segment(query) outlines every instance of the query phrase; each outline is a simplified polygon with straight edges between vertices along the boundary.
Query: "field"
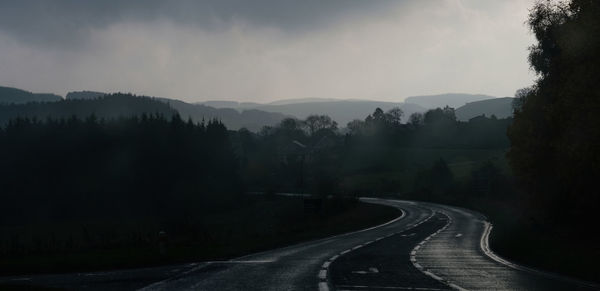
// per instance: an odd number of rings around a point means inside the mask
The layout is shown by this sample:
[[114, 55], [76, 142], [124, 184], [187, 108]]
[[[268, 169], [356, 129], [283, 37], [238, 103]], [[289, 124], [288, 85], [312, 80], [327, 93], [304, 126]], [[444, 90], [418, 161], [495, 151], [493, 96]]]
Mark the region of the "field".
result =
[[[397, 209], [350, 200], [333, 199], [324, 201], [320, 213], [305, 212], [303, 198], [272, 196], [246, 196], [239, 204], [217, 213], [206, 213], [191, 217], [184, 223], [171, 223], [150, 218], [105, 222], [82, 222], [58, 225], [39, 225], [22, 228], [1, 228], [0, 244], [2, 257], [0, 264], [0, 274], [9, 274], [80, 271], [136, 267], [185, 262], [227, 259], [245, 254], [273, 248], [307, 240], [355, 230], [378, 224], [392, 219], [400, 214]], [[162, 253], [158, 234], [161, 230], [167, 233]]]

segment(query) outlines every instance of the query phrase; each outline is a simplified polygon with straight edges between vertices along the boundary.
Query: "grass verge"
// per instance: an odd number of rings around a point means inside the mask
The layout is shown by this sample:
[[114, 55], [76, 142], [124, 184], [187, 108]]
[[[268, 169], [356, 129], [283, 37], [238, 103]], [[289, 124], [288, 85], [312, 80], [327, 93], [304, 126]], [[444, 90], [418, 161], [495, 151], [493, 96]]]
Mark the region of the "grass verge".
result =
[[[303, 198], [274, 196], [246, 197], [239, 205], [220, 211], [189, 218], [185, 223], [159, 223], [150, 219], [133, 223], [122, 223], [116, 225], [112, 222], [105, 222], [112, 228], [110, 235], [115, 236], [110, 239], [119, 243], [92, 247], [75, 247], [58, 251], [33, 249], [15, 254], [7, 253], [0, 262], [0, 273], [4, 275], [30, 273], [51, 273], [126, 268], [209, 260], [221, 260], [304, 241], [360, 229], [386, 222], [400, 215], [400, 211], [390, 207], [359, 202], [355, 200], [332, 199], [324, 201], [321, 210], [313, 213], [305, 211]], [[43, 246], [64, 238], [74, 246], [78, 246], [79, 236], [95, 237], [95, 230], [107, 228], [102, 226], [88, 227], [83, 232], [79, 222], [77, 227], [60, 226], [61, 233], [52, 233], [51, 238], [34, 236]], [[168, 234], [163, 253], [161, 253], [159, 240], [155, 234], [163, 229]], [[130, 239], [141, 236], [145, 239]]]

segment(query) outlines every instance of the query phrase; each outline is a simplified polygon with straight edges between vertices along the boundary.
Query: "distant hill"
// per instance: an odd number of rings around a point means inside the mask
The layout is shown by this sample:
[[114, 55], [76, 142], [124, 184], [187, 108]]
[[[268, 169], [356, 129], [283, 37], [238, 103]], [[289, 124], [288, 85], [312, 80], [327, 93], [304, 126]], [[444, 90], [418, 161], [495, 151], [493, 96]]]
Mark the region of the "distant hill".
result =
[[[93, 114], [100, 118], [114, 118], [124, 116], [140, 115], [144, 113], [157, 113], [169, 116], [177, 112], [185, 119], [191, 118], [194, 122], [201, 122], [202, 120], [219, 119], [231, 130], [236, 130], [244, 127], [252, 131], [258, 131], [264, 126], [273, 126], [288, 116], [284, 114], [253, 109], [240, 110], [221, 108], [216, 108], [208, 106], [188, 103], [173, 99], [149, 97], [118, 93], [114, 94], [107, 94], [102, 92], [86, 91], [69, 92], [65, 99], [53, 94], [37, 94], [14, 88], [0, 87], [0, 126], [12, 119], [18, 117], [36, 118], [42, 120], [49, 117], [56, 118], [67, 118], [74, 116], [84, 118]], [[252, 107], [261, 104], [253, 103], [238, 103], [242, 106]], [[230, 102], [225, 105], [234, 105], [238, 102]], [[28, 102], [36, 101], [40, 103], [28, 103]]]
[[433, 95], [421, 96], [415, 96], [406, 98], [404, 102], [409, 103], [416, 104], [427, 109], [444, 108], [442, 107], [448, 106], [456, 109], [470, 102], [472, 102], [496, 98], [496, 97], [485, 95], [463, 94], [457, 94], [454, 93], [450, 94]]
[[243, 127], [253, 131], [258, 131], [264, 126], [271, 126], [276, 124], [287, 117], [293, 117], [284, 114], [253, 109], [245, 109], [238, 110], [230, 108], [216, 108], [200, 104], [191, 104], [178, 100], [163, 98], [157, 98], [170, 105], [173, 109], [177, 110], [184, 119], [190, 118], [194, 121], [199, 122], [203, 119], [207, 120], [215, 118], [221, 120], [228, 129], [235, 130], [239, 129]]
[[0, 104], [22, 104], [30, 102], [49, 102], [58, 101], [62, 100], [62, 97], [54, 94], [44, 93], [34, 93], [27, 91], [15, 88], [9, 87], [4, 87], [0, 86]]
[[74, 92], [69, 92], [66, 96], [67, 101], [68, 100], [73, 99], [95, 99], [105, 95], [107, 94], [102, 92], [88, 91], [72, 91]]
[[337, 121], [340, 127], [345, 127], [347, 123], [355, 119], [359, 119], [363, 120], [370, 114], [374, 112], [376, 108], [380, 108], [385, 111], [395, 107], [399, 107], [404, 111], [405, 121], [410, 114], [417, 112], [423, 112], [427, 110], [417, 105], [404, 103], [384, 102], [378, 101], [352, 101], [342, 100], [340, 101], [330, 101], [275, 105], [265, 105], [255, 108], [257, 109], [270, 112], [277, 112], [295, 116], [298, 118], [303, 119], [312, 114], [326, 115], [330, 116], [333, 120]]
[[307, 99], [296, 99], [277, 101], [268, 104], [242, 103], [227, 101], [223, 101], [223, 103], [216, 103], [220, 101], [211, 101], [203, 104], [208, 105], [229, 105], [233, 108], [241, 111], [252, 109], [274, 113], [278, 113], [289, 116], [295, 116], [296, 118], [303, 119], [312, 114], [327, 115], [339, 123], [339, 127], [345, 127], [347, 123], [355, 119], [364, 119], [378, 107], [384, 110], [388, 110], [394, 107], [400, 107], [404, 112], [404, 120], [407, 120], [409, 115], [416, 112], [423, 112], [427, 110], [419, 105], [414, 104], [391, 102], [360, 100], [350, 100], [320, 99], [315, 102], [309, 102], [301, 103], [305, 100], [315, 100], [311, 98]]
[[470, 102], [465, 105], [460, 107], [455, 110], [456, 115], [458, 120], [465, 121], [477, 116], [484, 114], [489, 117], [489, 116], [494, 115], [498, 118], [504, 118], [512, 116], [513, 112], [512, 107], [512, 103], [515, 98], [506, 97], [504, 98], [497, 98], [486, 100], [480, 101]]
[[264, 104], [248, 102], [226, 101], [220, 101], [216, 100], [218, 101], [207, 101], [194, 103], [194, 104], [199, 105], [203, 105], [212, 107], [217, 108], [228, 108], [241, 110], [251, 108], [255, 108], [255, 107], [263, 105]]
[[97, 99], [87, 100], [79, 99], [63, 100], [55, 102], [48, 102], [20, 104], [0, 105], [0, 125], [4, 125], [11, 119], [19, 117], [36, 118], [39, 120], [43, 120], [47, 118], [68, 118], [75, 116], [82, 118], [87, 118], [93, 114], [98, 118], [104, 118], [109, 119], [121, 117], [139, 116], [144, 113], [153, 114], [160, 114], [169, 117], [177, 112], [168, 105], [161, 101], [147, 97], [140, 97], [129, 94], [111, 94]]
[[290, 99], [278, 100], [273, 102], [267, 103], [270, 105], [285, 105], [303, 103], [312, 103], [329, 102], [342, 101], [344, 100], [329, 98], [299, 98], [297, 99]]

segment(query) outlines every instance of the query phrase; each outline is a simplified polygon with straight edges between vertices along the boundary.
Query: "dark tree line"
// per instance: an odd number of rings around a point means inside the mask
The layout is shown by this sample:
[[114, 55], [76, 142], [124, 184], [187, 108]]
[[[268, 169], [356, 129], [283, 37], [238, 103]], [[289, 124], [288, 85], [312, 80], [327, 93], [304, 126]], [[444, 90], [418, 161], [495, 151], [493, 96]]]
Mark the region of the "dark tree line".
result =
[[[336, 123], [326, 116], [310, 116], [306, 120], [288, 119], [273, 127], [265, 127], [258, 135], [243, 129], [232, 135], [242, 162], [243, 177], [249, 189], [257, 191], [280, 191], [322, 194], [357, 195], [399, 194], [413, 191], [419, 193], [421, 199], [435, 200], [434, 196], [450, 197], [456, 193], [452, 177], [446, 182], [439, 184], [439, 189], [432, 189], [430, 185], [438, 183], [436, 172], [427, 170], [435, 160], [430, 156], [431, 164], [398, 154], [404, 152], [409, 153], [421, 150], [432, 150], [433, 156], [445, 150], [460, 152], [500, 150], [508, 148], [509, 144], [506, 132], [511, 120], [480, 116], [465, 122], [457, 121], [453, 109], [448, 107], [431, 110], [422, 114], [414, 114], [408, 123], [401, 123], [403, 113], [398, 107], [385, 112], [378, 108], [363, 120], [354, 120], [343, 129], [338, 129]], [[415, 181], [401, 181], [391, 173], [412, 172], [420, 177]], [[357, 176], [372, 176], [366, 180], [353, 179]], [[416, 173], [422, 168], [423, 173]], [[420, 167], [411, 164], [419, 163]]]
[[511, 146], [509, 157], [514, 172], [530, 196], [530, 207], [538, 218], [565, 221], [565, 217], [593, 219], [597, 221], [595, 214], [600, 203], [597, 179], [600, 175], [600, 56], [600, 2], [592, 0], [573, 0], [568, 2], [539, 1], [531, 11], [528, 23], [537, 40], [536, 44], [530, 48], [529, 62], [539, 77], [534, 85], [518, 92], [515, 107], [515, 120], [509, 131]]
[[73, 221], [91, 219], [115, 219], [131, 217], [152, 216], [171, 218], [182, 216], [188, 211], [199, 211], [203, 206], [208, 209], [240, 192], [241, 188], [237, 159], [230, 144], [227, 129], [218, 121], [214, 120], [200, 124], [184, 121], [177, 115], [167, 118], [161, 115], [143, 115], [138, 117], [104, 120], [92, 116], [84, 120], [77, 118], [39, 120], [33, 119], [14, 119], [4, 128], [0, 129], [0, 195], [0, 220], [5, 225], [12, 225], [56, 221]]
[[107, 95], [94, 99], [70, 99], [51, 102], [34, 102], [15, 104], [0, 104], [0, 126], [4, 126], [9, 120], [17, 118], [58, 119], [76, 116], [83, 119], [93, 115], [101, 119], [112, 119], [122, 117], [126, 117], [139, 116], [144, 113], [159, 113], [169, 118], [173, 115], [178, 113], [170, 105], [155, 98], [145, 97], [121, 93], [116, 93]]
[[379, 141], [389, 146], [421, 148], [469, 148], [478, 149], [505, 148], [509, 146], [509, 142], [506, 133], [507, 128], [512, 121], [512, 118], [499, 119], [494, 116], [488, 117], [483, 115], [473, 118], [466, 122], [457, 121], [453, 107], [432, 109], [424, 113], [416, 113], [411, 115], [408, 123], [403, 124], [399, 121], [403, 113], [397, 109], [393, 109], [385, 113], [381, 109], [377, 109], [363, 121], [355, 120], [348, 124], [348, 130], [347, 139], [371, 143]]

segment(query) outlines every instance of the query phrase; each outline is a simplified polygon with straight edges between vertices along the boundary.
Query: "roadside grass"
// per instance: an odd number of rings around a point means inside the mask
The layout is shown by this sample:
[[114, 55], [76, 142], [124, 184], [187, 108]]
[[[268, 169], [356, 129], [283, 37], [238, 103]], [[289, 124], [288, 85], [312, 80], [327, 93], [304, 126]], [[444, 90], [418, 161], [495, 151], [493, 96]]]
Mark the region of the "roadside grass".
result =
[[[557, 226], [550, 224], [532, 223], [527, 213], [523, 213], [523, 195], [509, 184], [501, 196], [461, 197], [446, 201], [430, 200], [434, 202], [447, 203], [478, 210], [487, 215], [494, 225], [490, 240], [491, 248], [499, 255], [513, 262], [547, 271], [595, 282], [600, 282], [600, 268], [597, 268], [597, 263], [600, 259], [600, 242], [593, 230], [587, 234], [575, 231], [569, 226]], [[469, 190], [466, 186], [471, 178], [471, 172], [490, 160], [505, 177], [511, 177], [512, 173], [506, 158], [506, 149], [479, 150], [475, 149], [420, 149], [400, 148], [395, 150], [389, 155], [388, 166], [384, 170], [350, 175], [341, 180], [347, 188], [371, 189], [376, 191], [364, 193], [371, 195], [393, 195], [399, 199], [425, 199], [412, 194], [415, 178], [418, 172], [431, 166], [435, 160], [442, 158], [446, 161], [457, 183], [461, 185], [459, 193], [464, 193]]]
[[587, 237], [567, 229], [550, 232], [538, 230], [529, 226], [521, 226], [500, 222], [494, 224], [494, 228], [491, 234], [490, 242], [492, 250], [504, 258], [519, 264], [585, 280], [600, 283], [600, 269], [596, 266], [600, 258], [600, 245], [596, 237]]
[[527, 219], [527, 213], [523, 213], [518, 206], [521, 202], [518, 196], [511, 201], [472, 201], [468, 207], [483, 212], [493, 224], [493, 229], [490, 235], [490, 247], [495, 253], [508, 260], [517, 264], [593, 282], [600, 282], [600, 270], [596, 265], [600, 258], [600, 245], [597, 237], [593, 235], [585, 235], [569, 226], [555, 226], [533, 222]]
[[430, 168], [436, 160], [442, 158], [449, 164], [473, 163], [491, 160], [496, 161], [500, 161], [499, 165], [503, 171], [508, 171], [508, 165], [505, 159], [506, 149], [480, 149], [426, 148], [418, 148], [404, 147], [391, 149], [383, 147], [367, 147], [357, 149], [352, 153], [353, 159], [344, 160], [343, 169], [346, 173], [360, 173], [362, 169], [370, 173], [381, 169], [373, 169], [374, 165], [389, 171], [411, 172]]
[[350, 193], [356, 192], [362, 195], [395, 195], [399, 193], [402, 197], [414, 190], [414, 182], [419, 172], [431, 168], [435, 161], [441, 158], [445, 160], [454, 177], [455, 181], [463, 183], [470, 179], [472, 171], [480, 167], [489, 160], [504, 174], [510, 177], [511, 173], [505, 155], [507, 149], [456, 149], [434, 148], [429, 149], [415, 148], [398, 148], [384, 154], [384, 167], [377, 169], [371, 169], [368, 163], [361, 163], [361, 153], [352, 160], [346, 162], [344, 169], [347, 173], [341, 180], [341, 187]]
[[[359, 202], [352, 199], [330, 199], [324, 201], [321, 211], [314, 213], [305, 211], [303, 198], [274, 196], [246, 196], [239, 204], [222, 211], [200, 214], [194, 217], [187, 217], [184, 221], [166, 222], [150, 218], [138, 219], [126, 222], [80, 223], [57, 225], [29, 226], [26, 232], [19, 233], [15, 228], [2, 228], [3, 251], [0, 263], [0, 274], [50, 273], [128, 268], [209, 260], [225, 260], [246, 254], [274, 248], [308, 240], [360, 229], [386, 222], [400, 215], [399, 210], [390, 207]], [[165, 231], [167, 235], [163, 255], [160, 250], [158, 235], [159, 231]]]

